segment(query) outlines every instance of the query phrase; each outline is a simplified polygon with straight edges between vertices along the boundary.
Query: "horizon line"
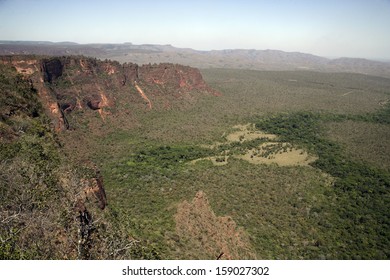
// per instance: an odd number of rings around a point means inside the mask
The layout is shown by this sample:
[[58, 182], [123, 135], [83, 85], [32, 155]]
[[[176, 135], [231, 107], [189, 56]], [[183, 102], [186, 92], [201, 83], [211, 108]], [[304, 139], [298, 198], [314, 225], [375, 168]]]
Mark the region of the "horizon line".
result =
[[232, 48], [210, 49], [197, 49], [189, 47], [178, 47], [172, 44], [152, 43], [146, 43], [136, 44], [128, 41], [119, 43], [101, 42], [95, 42], [83, 43], [71, 41], [61, 41], [39, 40], [0, 40], [0, 44], [11, 43], [21, 43], [19, 44], [27, 43], [31, 44], [34, 43], [44, 45], [44, 44], [51, 45], [67, 45], [71, 46], [80, 45], [122, 45], [145, 46], [164, 46], [171, 47], [177, 49], [187, 49], [200, 52], [225, 51], [230, 51], [241, 50], [248, 51], [252, 50], [257, 51], [277, 51], [287, 53], [296, 53], [310, 55], [331, 60], [341, 59], [345, 58], [356, 59], [362, 59], [381, 62], [390, 63], [390, 58], [378, 57], [363, 57], [341, 56], [319, 55], [307, 52], [297, 51], [287, 51], [279, 49], [272, 49], [240, 48]]

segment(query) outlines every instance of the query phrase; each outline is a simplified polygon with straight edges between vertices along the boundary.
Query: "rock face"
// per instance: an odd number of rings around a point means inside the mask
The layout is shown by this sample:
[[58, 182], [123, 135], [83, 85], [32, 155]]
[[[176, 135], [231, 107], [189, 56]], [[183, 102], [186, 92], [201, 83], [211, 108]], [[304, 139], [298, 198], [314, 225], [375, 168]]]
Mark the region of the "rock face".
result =
[[139, 68], [139, 78], [140, 76], [145, 83], [152, 85], [158, 85], [174, 89], [178, 93], [187, 93], [196, 90], [206, 92], [217, 95], [219, 95], [219, 93], [208, 86], [203, 79], [198, 69], [183, 65], [163, 63], [164, 64], [144, 65]]
[[63, 71], [63, 65], [60, 59], [56, 58], [52, 58], [54, 59], [43, 60], [41, 64], [42, 69], [41, 70], [43, 74], [45, 82], [49, 82], [50, 83], [61, 76]]
[[130, 83], [130, 84], [137, 80], [139, 80], [139, 66], [136, 64], [130, 63], [126, 63], [122, 65], [123, 73], [123, 79], [122, 84], [123, 86], [127, 84], [125, 83]]
[[51, 57], [21, 56], [4, 56], [0, 58], [0, 63], [13, 65], [17, 71], [31, 81], [32, 86], [37, 89], [39, 95], [57, 131], [72, 128], [72, 123], [68, 120], [70, 115], [77, 111], [87, 113], [77, 114], [85, 116], [90, 111], [98, 112], [103, 121], [111, 115], [117, 118], [123, 111], [122, 107], [132, 108], [133, 107], [158, 110], [183, 106], [180, 102], [193, 103], [203, 95], [221, 95], [208, 86], [203, 79], [198, 69], [187, 66], [169, 63], [137, 66], [137, 64], [129, 63], [122, 64], [114, 61], [102, 61], [92, 58], [76, 56]]

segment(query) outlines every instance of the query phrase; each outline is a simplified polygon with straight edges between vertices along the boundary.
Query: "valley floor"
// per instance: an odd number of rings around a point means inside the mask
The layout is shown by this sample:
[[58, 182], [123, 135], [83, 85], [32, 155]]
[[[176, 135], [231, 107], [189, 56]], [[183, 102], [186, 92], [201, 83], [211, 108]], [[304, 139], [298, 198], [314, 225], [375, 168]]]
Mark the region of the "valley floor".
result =
[[[106, 149], [104, 154], [96, 153], [94, 160], [100, 163], [104, 174], [111, 210], [115, 212], [120, 222], [120, 230], [137, 239], [143, 240], [165, 259], [215, 259], [223, 252], [225, 258], [240, 259], [389, 259], [389, 164], [388, 137], [382, 136], [390, 131], [389, 111], [383, 102], [390, 98], [388, 79], [352, 74], [329, 74], [310, 72], [270, 72], [220, 69], [203, 70], [204, 79], [223, 94], [217, 98], [205, 97], [186, 110], [153, 111], [143, 114], [136, 129], [108, 133], [98, 141], [99, 150]], [[370, 135], [362, 132], [369, 127]]]

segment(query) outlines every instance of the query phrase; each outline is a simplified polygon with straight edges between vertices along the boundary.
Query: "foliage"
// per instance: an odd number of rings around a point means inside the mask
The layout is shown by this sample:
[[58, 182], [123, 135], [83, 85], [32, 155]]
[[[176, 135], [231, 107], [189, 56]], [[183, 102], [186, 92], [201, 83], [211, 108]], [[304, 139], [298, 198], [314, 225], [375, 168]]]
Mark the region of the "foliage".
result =
[[[388, 258], [390, 253], [387, 248], [390, 243], [389, 225], [390, 219], [389, 197], [390, 179], [390, 173], [346, 158], [343, 150], [340, 145], [321, 136], [320, 123], [329, 117], [324, 118], [317, 114], [297, 112], [289, 115], [280, 115], [260, 120], [256, 123], [256, 127], [271, 133], [279, 134], [284, 140], [303, 145], [319, 156], [319, 159], [312, 165], [337, 178], [334, 184], [334, 190], [338, 197], [337, 212], [339, 221], [343, 221], [334, 230], [344, 239], [340, 250], [344, 256], [358, 256], [364, 258]], [[382, 113], [372, 115], [382, 115]]]
[[136, 174], [140, 174], [143, 173], [145, 168], [152, 168], [160, 170], [168, 170], [176, 167], [181, 164], [188, 162], [192, 160], [207, 156], [211, 152], [206, 149], [193, 146], [182, 146], [176, 145], [170, 146], [169, 145], [165, 146], [149, 147], [149, 149], [143, 149], [136, 153], [132, 154], [126, 164], [132, 169], [129, 170]]
[[330, 139], [337, 142], [344, 147], [348, 156], [355, 161], [356, 161], [390, 171], [390, 153], [386, 152], [390, 150], [390, 141], [386, 141], [390, 138], [390, 132], [389, 125], [367, 122], [347, 120], [346, 121], [336, 122], [327, 122], [325, 126], [326, 136]]
[[[43, 237], [45, 228], [53, 224], [53, 220], [45, 220], [48, 216], [48, 211], [56, 199], [64, 193], [59, 183], [56, 171], [60, 165], [60, 158], [57, 150], [58, 145], [44, 114], [36, 92], [27, 81], [6, 66], [1, 66], [0, 78], [1, 98], [0, 106], [1, 116], [1, 127], [8, 132], [0, 137], [0, 189], [2, 200], [0, 208], [0, 221], [2, 225], [0, 232], [1, 241], [0, 252], [0, 258], [5, 259], [34, 258], [51, 258], [57, 256], [59, 252], [51, 251], [54, 244]], [[36, 221], [37, 217], [42, 219], [40, 223]]]

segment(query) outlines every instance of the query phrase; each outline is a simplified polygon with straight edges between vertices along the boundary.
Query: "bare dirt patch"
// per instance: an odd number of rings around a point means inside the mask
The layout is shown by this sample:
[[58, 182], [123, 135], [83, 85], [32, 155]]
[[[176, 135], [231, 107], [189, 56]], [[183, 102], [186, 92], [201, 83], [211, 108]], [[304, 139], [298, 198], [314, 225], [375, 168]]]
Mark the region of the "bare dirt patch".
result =
[[184, 250], [188, 256], [184, 257], [195, 257], [205, 259], [215, 259], [223, 253], [221, 259], [254, 259], [256, 257], [251, 248], [248, 236], [242, 229], [238, 228], [235, 222], [228, 216], [220, 217], [215, 215], [204, 192], [198, 191], [191, 203], [185, 200], [178, 205], [177, 212], [175, 216], [176, 226], [176, 231], [180, 239], [184, 240], [186, 244]]
[[152, 104], [150, 100], [146, 95], [144, 92], [137, 83], [138, 82], [134, 81], [134, 85], [137, 90], [142, 98], [148, 103], [148, 108], [151, 109], [152, 109]]

